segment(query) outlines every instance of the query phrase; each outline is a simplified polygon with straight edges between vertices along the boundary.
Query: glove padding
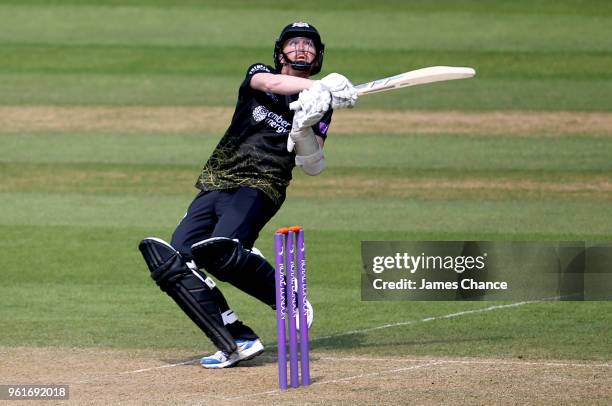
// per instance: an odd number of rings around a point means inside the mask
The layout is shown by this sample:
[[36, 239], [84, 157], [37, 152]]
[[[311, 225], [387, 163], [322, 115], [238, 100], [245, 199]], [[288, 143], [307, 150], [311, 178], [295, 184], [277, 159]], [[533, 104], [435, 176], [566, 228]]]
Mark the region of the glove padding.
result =
[[331, 99], [331, 94], [327, 89], [318, 82], [309, 89], [306, 89], [300, 92], [298, 100], [292, 102], [289, 106], [291, 110], [295, 111], [293, 123], [293, 128], [302, 129], [313, 125], [320, 121], [330, 107]]
[[296, 165], [300, 167], [304, 173], [310, 176], [314, 176], [318, 175], [326, 168], [326, 164], [322, 149], [320, 148], [315, 152], [306, 156], [296, 155], [295, 160]]
[[[323, 118], [325, 111], [319, 111], [318, 108], [329, 108], [329, 102], [331, 98], [328, 91], [326, 96], [322, 96], [318, 100], [312, 92], [302, 91], [298, 100], [290, 104], [290, 109], [297, 109], [294, 115], [291, 131], [288, 138], [287, 147], [288, 152], [292, 152], [297, 142], [304, 150], [309, 151], [314, 151], [314, 147], [312, 147], [313, 141], [316, 142], [316, 138], [311, 127]], [[302, 106], [303, 106], [310, 111], [305, 111]]]
[[312, 127], [311, 126], [300, 129], [295, 122], [295, 116], [293, 126], [288, 138], [287, 148], [290, 153], [295, 149], [295, 162], [297, 166], [301, 168], [303, 172], [311, 176], [315, 176], [319, 174], [325, 169], [326, 165], [323, 153], [322, 148]]
[[331, 92], [331, 104], [333, 109], [344, 108], [353, 108], [358, 98], [357, 91], [350, 81], [343, 75], [336, 73], [331, 73], [320, 80], [321, 84]]
[[309, 155], [317, 151], [320, 147], [312, 127], [308, 127], [301, 129], [299, 129], [294, 125], [289, 135], [287, 143], [287, 148], [288, 152], [292, 152], [295, 147], [296, 154], [301, 155]]

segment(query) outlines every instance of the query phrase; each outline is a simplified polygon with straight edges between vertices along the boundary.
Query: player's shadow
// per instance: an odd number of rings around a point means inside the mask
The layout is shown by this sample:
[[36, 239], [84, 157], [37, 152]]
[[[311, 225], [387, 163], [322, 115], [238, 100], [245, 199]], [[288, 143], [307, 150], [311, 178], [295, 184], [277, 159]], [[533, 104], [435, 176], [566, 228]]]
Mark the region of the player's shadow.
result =
[[[240, 362], [236, 367], [253, 367], [276, 363], [277, 359], [276, 346], [267, 346], [271, 350], [267, 350], [262, 354], [250, 360], [245, 360]], [[198, 354], [184, 358], [174, 359], [160, 359], [160, 361], [169, 365], [176, 365], [177, 367], [184, 366], [200, 366], [199, 362], [202, 357], [210, 355], [210, 352], [205, 354]]]
[[409, 347], [412, 346], [419, 346], [431, 344], [453, 344], [474, 342], [511, 340], [513, 337], [501, 336], [494, 336], [475, 338], [463, 338], [459, 337], [424, 340], [402, 340], [398, 338], [391, 340], [387, 339], [383, 339], [379, 341], [367, 340], [367, 335], [358, 333], [339, 337], [322, 338], [313, 340], [310, 344], [310, 349], [315, 350], [319, 349], [326, 350], [343, 350], [357, 348], [369, 348], [395, 346]]
[[[391, 340], [369, 340], [366, 334], [357, 333], [338, 337], [314, 338], [309, 344], [310, 351], [323, 350], [344, 350], [358, 348], [368, 348], [387, 347], [392, 346], [405, 348], [436, 344], [452, 344], [477, 342], [481, 342], [485, 341], [489, 342], [509, 340], [513, 337], [503, 336], [494, 336], [475, 338], [463, 338], [459, 337], [424, 340], [403, 340], [397, 337]], [[241, 361], [236, 367], [243, 368], [256, 367], [271, 364], [276, 364], [277, 360], [276, 343], [271, 343], [266, 345], [266, 351], [260, 355], [251, 360]], [[205, 354], [198, 354], [184, 358], [174, 359], [160, 359], [160, 361], [169, 365], [184, 366], [199, 366], [199, 360], [210, 353]]]

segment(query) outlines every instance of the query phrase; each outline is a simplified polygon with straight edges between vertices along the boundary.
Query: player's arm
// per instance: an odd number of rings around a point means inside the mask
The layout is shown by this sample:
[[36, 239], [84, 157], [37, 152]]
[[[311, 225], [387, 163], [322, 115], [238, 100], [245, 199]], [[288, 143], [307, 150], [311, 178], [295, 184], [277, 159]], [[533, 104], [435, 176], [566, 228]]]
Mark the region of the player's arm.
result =
[[290, 95], [299, 93], [303, 90], [311, 88], [315, 84], [314, 80], [293, 76], [281, 74], [266, 73], [262, 72], [256, 74], [251, 78], [250, 85], [253, 89], [265, 92], [283, 95]]
[[314, 94], [325, 92], [330, 92], [332, 97], [332, 103], [331, 105], [333, 109], [344, 108], [350, 108], [354, 106], [358, 98], [356, 90], [349, 80], [344, 76], [337, 73], [333, 73], [326, 76], [320, 80], [314, 80], [288, 75], [259, 72], [252, 76], [250, 83], [250, 87], [256, 90], [282, 95], [289, 95], [296, 94], [308, 89], [312, 90]]

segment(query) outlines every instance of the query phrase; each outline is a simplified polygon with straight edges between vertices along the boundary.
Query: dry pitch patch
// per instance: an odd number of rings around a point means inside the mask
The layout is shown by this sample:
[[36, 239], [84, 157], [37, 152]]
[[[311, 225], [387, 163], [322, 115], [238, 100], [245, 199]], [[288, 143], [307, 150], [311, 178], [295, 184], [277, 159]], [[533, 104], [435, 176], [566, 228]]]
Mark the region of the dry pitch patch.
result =
[[[386, 197], [432, 199], [473, 199], [504, 200], [516, 198], [535, 200], [545, 198], [568, 200], [612, 201], [612, 182], [608, 174], [586, 174], [566, 175], [566, 179], [522, 179], [498, 177], [492, 179], [476, 175], [463, 179], [445, 179], [445, 175], [404, 173], [400, 176], [383, 176], [364, 173], [348, 174], [336, 174], [330, 169], [326, 176], [315, 178], [304, 176], [296, 176], [288, 192], [291, 197], [318, 198], [341, 197]], [[180, 193], [193, 194], [193, 184], [197, 173], [191, 168], [187, 169], [167, 168], [163, 170], [147, 168], [132, 168], [128, 174], [124, 168], [107, 167], [102, 172], [101, 168], [78, 165], [44, 164], [28, 166], [26, 171], [23, 163], [3, 164], [4, 176], [0, 176], [0, 192], [19, 192], [33, 189], [53, 193], [151, 193], [173, 195]]]
[[[445, 133], [454, 134], [543, 136], [548, 135], [581, 134], [612, 136], [612, 113], [554, 112], [468, 112], [446, 111], [380, 111], [355, 109], [335, 112], [331, 130], [334, 134], [418, 134]], [[0, 131], [7, 133], [22, 132], [109, 132], [132, 133], [137, 132], [174, 133], [197, 132], [221, 134], [225, 131], [233, 113], [233, 108], [217, 107], [69, 107], [47, 106], [0, 106]]]
[[221, 370], [205, 370], [192, 361], [201, 355], [177, 351], [165, 351], [2, 347], [0, 373], [3, 383], [24, 384], [69, 384], [71, 402], [94, 404], [124, 403], [147, 404], [293, 404], [298, 403], [353, 404], [409, 403], [414, 404], [610, 404], [612, 400], [612, 363], [601, 362], [467, 358], [381, 357], [338, 355], [327, 352], [311, 353], [313, 385], [280, 393], [277, 389], [276, 360], [273, 350], [236, 368]]
[[331, 176], [314, 179], [302, 176], [294, 180], [288, 194], [292, 197], [387, 197], [452, 200], [468, 198], [494, 200], [523, 199], [536, 200], [546, 198], [569, 200], [612, 201], [612, 182], [607, 174], [599, 175], [578, 175], [574, 181], [514, 179], [499, 177], [495, 179], [484, 179], [472, 178], [459, 180], [438, 178], [428, 175], [393, 177], [368, 176], [362, 175], [343, 175]]

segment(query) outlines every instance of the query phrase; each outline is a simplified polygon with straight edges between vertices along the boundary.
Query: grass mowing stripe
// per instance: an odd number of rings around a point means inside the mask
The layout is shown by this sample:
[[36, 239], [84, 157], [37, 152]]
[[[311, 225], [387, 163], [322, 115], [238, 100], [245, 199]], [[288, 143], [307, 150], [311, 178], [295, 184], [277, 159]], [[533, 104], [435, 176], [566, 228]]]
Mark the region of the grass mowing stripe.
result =
[[179, 105], [234, 106], [236, 102], [237, 90], [242, 78], [222, 76], [206, 81], [198, 77], [179, 75], [132, 75], [86, 74], [0, 74], [0, 104], [16, 104], [27, 105], [46, 104], [91, 106], [96, 105], [109, 105], [113, 106], [130, 105], [158, 106], [163, 105]]
[[307, 180], [294, 182], [288, 194], [289, 198], [316, 198], [320, 199], [342, 197], [374, 197], [378, 198], [389, 197], [421, 200], [426, 201], [511, 201], [515, 200], [542, 201], [612, 202], [612, 185], [609, 174], [594, 178], [579, 179], [575, 182], [539, 181], [526, 179], [514, 180], [502, 177], [495, 179], [483, 179], [477, 178], [457, 179], [452, 177], [438, 178], [410, 174], [404, 177], [344, 176], [330, 176], [318, 182]]
[[[210, 76], [223, 75], [234, 75], [238, 80], [243, 76], [248, 65], [256, 61], [270, 63], [270, 47], [218, 46], [213, 45], [182, 47], [173, 46], [119, 45], [63, 45], [34, 43], [30, 44], [0, 44], [0, 73], [45, 73], [49, 74], [72, 73], [105, 74], [174, 74], [199, 76], [204, 80], [211, 80]], [[325, 71], [341, 71], [356, 82], [398, 73], [398, 70], [406, 70], [435, 65], [475, 66], [479, 78], [533, 79], [540, 78], [573, 79], [611, 79], [612, 75], [608, 68], [612, 63], [612, 52], [555, 51], [505, 52], [472, 50], [441, 51], [437, 49], [423, 50], [408, 50], [349, 48], [335, 48], [325, 58]], [[377, 64], [363, 64], [364, 60], [376, 60]]]
[[[603, 16], [612, 14], [612, 8], [609, 2], [604, 0], [590, 0], [585, 8], [585, 2], [578, 0], [564, 0], [560, 1], [540, 0], [533, 1], [519, 0], [509, 3], [483, 3], [477, 0], [440, 0], [434, 4], [425, 0], [412, 0], [408, 2], [401, 0], [390, 0], [377, 4], [362, 0], [338, 0], [331, 3], [325, 0], [311, 0], [295, 4], [291, 9], [298, 10], [345, 10], [401, 12], [417, 13], [443, 10], [455, 12], [465, 12], [491, 14], [523, 13], [584, 15]], [[168, 7], [242, 9], [253, 4], [250, 0], [236, 0], [229, 2], [222, 0], [25, 0], [4, 0], [5, 4], [36, 7], [45, 6], [70, 5], [75, 6], [91, 5], [111, 7], [120, 6], [157, 7], [164, 8]], [[278, 10], [278, 2], [274, 0], [258, 0], [257, 5], [259, 10], [267, 9]]]
[[[326, 155], [331, 168], [401, 168], [415, 170], [438, 170], [449, 169], [473, 171], [479, 170], [582, 171], [612, 171], [612, 138], [588, 136], [540, 137], [524, 138], [520, 137], [452, 135], [439, 134], [431, 135], [388, 135], [382, 134], [334, 137], [332, 133], [326, 144]], [[193, 168], [194, 176], [209, 156], [220, 137], [195, 134], [181, 134], [170, 136], [163, 134], [84, 134], [80, 133], [58, 134], [21, 134], [0, 134], [3, 147], [0, 151], [0, 162], [64, 163], [150, 164], [159, 166], [172, 165]]]
[[[0, 105], [25, 105], [140, 106], [235, 106], [237, 89], [243, 77], [217, 76], [213, 81], [187, 75], [142, 75], [76, 74], [14, 74], [0, 73]], [[612, 91], [612, 80], [590, 80], [586, 77], [582, 79], [542, 79], [536, 80], [475, 78], [468, 80], [434, 84], [364, 97], [359, 101], [359, 108], [368, 109], [411, 110], [437, 110], [493, 111], [500, 110], [568, 111], [612, 111], [612, 99], [608, 96]], [[363, 80], [371, 80], [375, 78], [369, 77]]]
[[8, 164], [0, 163], [0, 191], [4, 192], [13, 191], [25, 192], [30, 191], [54, 193], [69, 193], [107, 195], [121, 194], [126, 195], [186, 195], [192, 195], [195, 191], [194, 185], [199, 172], [198, 168], [187, 166], [176, 166], [109, 164], [38, 164], [16, 163]]
[[[446, 134], [532, 138], [576, 136], [591, 137], [612, 137], [612, 112], [570, 112], [566, 111], [548, 112], [507, 111], [481, 112], [451, 111], [407, 111], [369, 110], [360, 108], [355, 110], [337, 111], [333, 118], [330, 133], [334, 139], [341, 135], [370, 135], [374, 134], [389, 135], [427, 135]], [[232, 107], [174, 106], [90, 106], [60, 106], [48, 105], [26, 106], [0, 106], [0, 135], [33, 134], [50, 134], [73, 133], [94, 135], [115, 134], [129, 134], [198, 135], [219, 138], [225, 131], [234, 111]]]
[[[475, 201], [471, 200], [435, 201], [407, 198], [323, 198], [289, 199], [270, 224], [277, 227], [294, 223], [296, 219], [302, 219], [303, 227], [323, 230], [344, 229], [348, 232], [359, 230], [369, 230], [382, 231], [396, 229], [418, 232], [458, 233], [470, 234], [490, 233], [530, 235], [551, 234], [571, 236], [611, 236], [612, 220], [608, 214], [610, 202], [540, 200], [530, 201]], [[86, 225], [93, 228], [108, 226], [171, 227], [177, 224], [192, 199], [191, 195], [167, 196], [110, 196], [33, 193], [0, 193], [2, 208], [0, 215], [0, 225]]]
[[[351, 10], [306, 13], [303, 17], [311, 21], [323, 32], [328, 43], [338, 47], [416, 49], [430, 49], [453, 50], [461, 49], [500, 50], [610, 50], [610, 39], [607, 35], [611, 19], [606, 16], [591, 17], [570, 15], [550, 15], [544, 19], [538, 14], [492, 14], [473, 14], [468, 11], [456, 12], [434, 11], [423, 13]], [[128, 42], [135, 44], [176, 45], [200, 45], [212, 43], [225, 46], [241, 45], [254, 46], [272, 42], [278, 34], [279, 21], [294, 21], [294, 11], [266, 10], [255, 15], [252, 9], [241, 10], [213, 8], [209, 9], [155, 8], [86, 6], [23, 7], [3, 4], [0, 8], [0, 23], [4, 29], [0, 34], [0, 42], [13, 43], [43, 41], [50, 43], [85, 44], [93, 42], [103, 44], [122, 44]], [[229, 30], [225, 27], [239, 27], [241, 30]], [[462, 35], [448, 35], [457, 32]]]
[[612, 150], [610, 146], [611, 140], [600, 138], [565, 137], [559, 138], [531, 138], [472, 136], [434, 135], [398, 136], [381, 134], [368, 136], [329, 138], [326, 144], [326, 155], [331, 163], [343, 167], [398, 167], [418, 169], [454, 169], [481, 170], [485, 169], [502, 170], [550, 170], [557, 169], [592, 170], [612, 170]]
[[[573, 171], [569, 170], [537, 171], [518, 170], [514, 171], [464, 170], [442, 169], [431, 171], [425, 169], [415, 170], [399, 168], [359, 168], [335, 167], [328, 171], [324, 177], [314, 179], [297, 172], [289, 190], [289, 198], [362, 197], [399, 197], [429, 200], [513, 200], [520, 199], [535, 200], [612, 201], [611, 171]], [[138, 195], [147, 194], [161, 196], [192, 195], [197, 171], [192, 167], [178, 166], [99, 164], [44, 164], [0, 163], [0, 192], [46, 192], [54, 194], [69, 193], [103, 195]]]
[[169, 136], [165, 134], [87, 134], [79, 133], [57, 134], [33, 134], [21, 133], [9, 135], [0, 135], [0, 139], [6, 147], [0, 151], [0, 162], [76, 163], [106, 163], [119, 164], [188, 165], [197, 171], [209, 156], [220, 139], [220, 135], [208, 136], [197, 134], [175, 135]]
[[[442, 9], [426, 13], [375, 12], [351, 10], [306, 13], [303, 17], [314, 23], [325, 35], [326, 41], [334, 46], [362, 48], [433, 49], [548, 50], [579, 49], [609, 51], [610, 41], [607, 35], [610, 18], [605, 16], [591, 17], [568, 15], [552, 15], [545, 19], [538, 15], [501, 15], [495, 18], [485, 14], [471, 14], [467, 12], [446, 12]], [[272, 42], [278, 34], [279, 26], [271, 24], [261, 24], [261, 20], [253, 17], [253, 10], [156, 8], [84, 6], [26, 7], [2, 5], [0, 12], [0, 22], [5, 29], [0, 33], [0, 42], [14, 43], [40, 41], [42, 37], [46, 43], [81, 43], [122, 44], [128, 41], [133, 44], [184, 45], [216, 44], [225, 46], [240, 45], [257, 46]], [[293, 11], [265, 10], [267, 21], [293, 21]], [[241, 30], [226, 30], [228, 26], [241, 26]], [[535, 29], [539, 32], [537, 37], [532, 35]], [[591, 38], [586, 43], [582, 38]], [[369, 35], [358, 35], [365, 32]]]
[[[170, 192], [179, 192], [181, 181], [194, 180], [199, 171], [199, 167], [177, 163], [164, 165], [150, 164], [94, 163], [42, 163], [8, 162], [0, 163], [3, 175], [1, 187], [10, 188], [14, 185], [23, 184], [21, 191], [37, 190], [45, 184], [55, 184], [61, 187], [63, 183], [92, 187], [94, 193], [97, 177], [109, 176], [108, 183], [113, 182], [117, 189], [127, 192], [133, 187], [144, 186], [140, 182], [147, 181], [155, 182], [165, 190], [170, 187], [169, 181], [178, 188], [166, 190]], [[299, 171], [294, 172], [294, 182], [299, 182], [302, 187], [315, 187], [319, 183], [325, 184], [336, 179], [356, 179], [356, 181], [375, 179], [434, 180], [444, 180], [469, 181], [473, 180], [514, 182], [518, 181], [547, 182], [554, 184], [598, 182], [609, 179], [610, 175], [609, 170], [601, 169], [583, 170], [575, 169], [570, 165], [549, 170], [507, 169], [496, 169], [492, 168], [476, 169], [466, 167], [459, 171], [454, 168], [444, 168], [432, 169], [424, 167], [415, 169], [407, 167], [377, 167], [357, 168], [350, 166], [340, 166], [335, 165], [329, 173], [318, 178], [307, 176]], [[101, 193], [107, 193], [99, 183]], [[91, 185], [86, 181], [91, 177]]]

